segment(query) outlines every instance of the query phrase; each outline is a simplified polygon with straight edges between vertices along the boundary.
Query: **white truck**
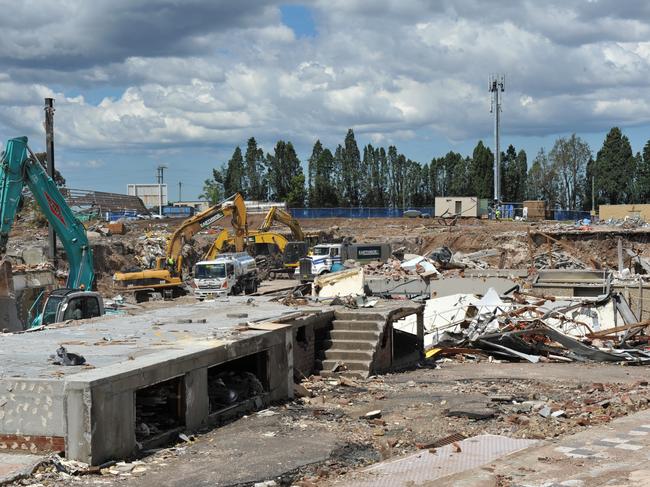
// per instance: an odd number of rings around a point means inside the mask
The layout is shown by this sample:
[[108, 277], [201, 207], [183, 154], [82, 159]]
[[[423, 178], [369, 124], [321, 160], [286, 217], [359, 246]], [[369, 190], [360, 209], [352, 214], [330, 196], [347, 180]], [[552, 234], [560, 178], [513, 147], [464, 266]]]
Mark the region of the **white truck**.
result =
[[339, 269], [345, 261], [350, 259], [361, 263], [365, 263], [373, 261], [386, 261], [391, 255], [391, 246], [387, 243], [370, 244], [356, 243], [331, 243], [327, 244], [319, 244], [313, 247], [312, 254], [306, 258], [300, 259], [300, 264], [297, 270], [301, 282], [311, 281], [317, 276], [334, 271]]
[[255, 259], [245, 252], [229, 253], [220, 254], [215, 260], [201, 261], [196, 264], [193, 270], [195, 289], [195, 294], [200, 297], [215, 296], [234, 295], [242, 293], [249, 294], [257, 291], [260, 281]]

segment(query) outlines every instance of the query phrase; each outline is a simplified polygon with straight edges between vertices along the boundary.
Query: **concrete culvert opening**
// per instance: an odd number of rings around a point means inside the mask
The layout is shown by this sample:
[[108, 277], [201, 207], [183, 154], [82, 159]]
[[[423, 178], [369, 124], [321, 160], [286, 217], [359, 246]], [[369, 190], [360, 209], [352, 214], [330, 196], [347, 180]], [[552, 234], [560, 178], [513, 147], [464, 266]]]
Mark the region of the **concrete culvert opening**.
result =
[[151, 442], [183, 428], [185, 424], [185, 389], [183, 376], [179, 376], [135, 391], [136, 425], [136, 440], [141, 443]]
[[209, 408], [210, 414], [217, 414], [224, 415], [224, 420], [230, 411], [234, 414], [248, 410], [260, 409], [269, 405], [268, 354], [265, 350], [209, 368], [207, 376], [208, 384]]

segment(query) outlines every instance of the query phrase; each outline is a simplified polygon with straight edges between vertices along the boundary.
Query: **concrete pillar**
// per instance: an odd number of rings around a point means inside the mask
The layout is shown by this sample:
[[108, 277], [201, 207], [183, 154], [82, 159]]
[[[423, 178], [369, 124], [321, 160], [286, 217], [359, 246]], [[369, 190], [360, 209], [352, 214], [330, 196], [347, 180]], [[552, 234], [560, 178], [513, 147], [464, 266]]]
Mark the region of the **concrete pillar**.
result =
[[184, 381], [185, 387], [185, 396], [186, 400], [185, 405], [185, 425], [188, 430], [195, 430], [200, 428], [204, 423], [209, 413], [208, 379], [207, 368], [203, 368], [186, 372]]

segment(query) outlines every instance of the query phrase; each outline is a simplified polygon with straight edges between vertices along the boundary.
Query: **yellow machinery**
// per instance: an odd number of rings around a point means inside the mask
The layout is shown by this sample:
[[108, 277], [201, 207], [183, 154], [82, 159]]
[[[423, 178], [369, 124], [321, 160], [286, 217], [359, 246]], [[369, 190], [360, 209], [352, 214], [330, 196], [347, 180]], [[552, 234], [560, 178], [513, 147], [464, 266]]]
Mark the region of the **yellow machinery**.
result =
[[230, 216], [235, 233], [232, 237], [228, 236], [235, 248], [239, 252], [243, 251], [246, 245], [247, 223], [246, 210], [243, 197], [238, 193], [227, 199], [185, 220], [175, 231], [167, 242], [165, 258], [157, 258], [156, 268], [133, 272], [119, 272], [114, 275], [114, 285], [117, 290], [135, 292], [137, 301], [146, 300], [150, 292], [159, 290], [167, 294], [178, 295], [183, 294], [183, 275], [182, 248], [196, 233], [219, 221], [226, 216]]
[[[305, 241], [305, 235], [298, 221], [288, 212], [280, 208], [272, 207], [268, 212], [258, 230], [251, 230], [246, 235], [246, 247], [249, 253], [257, 257], [266, 256], [268, 261], [261, 267], [267, 267], [271, 278], [280, 273], [291, 273], [298, 267], [299, 259], [307, 255], [308, 245]], [[231, 237], [227, 230], [223, 230], [217, 237], [204, 257], [204, 260], [211, 260], [226, 249], [231, 248], [234, 242], [234, 237]], [[292, 241], [277, 233], [269, 231], [274, 222], [282, 223], [291, 229]]]

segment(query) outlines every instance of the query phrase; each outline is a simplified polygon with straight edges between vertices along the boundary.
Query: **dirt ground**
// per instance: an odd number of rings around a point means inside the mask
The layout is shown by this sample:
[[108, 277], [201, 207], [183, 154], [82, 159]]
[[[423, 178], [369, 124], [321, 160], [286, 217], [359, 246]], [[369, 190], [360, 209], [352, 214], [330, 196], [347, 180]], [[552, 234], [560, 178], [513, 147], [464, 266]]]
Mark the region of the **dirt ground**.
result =
[[[42, 469], [32, 477], [13, 485], [66, 486], [118, 485], [143, 487], [156, 486], [246, 486], [265, 481], [275, 481], [269, 485], [326, 486], [344, 474], [375, 462], [433, 446], [434, 441], [453, 435], [471, 436], [484, 433], [502, 434], [513, 437], [554, 440], [648, 407], [650, 398], [646, 369], [613, 365], [484, 363], [446, 362], [425, 368], [365, 379], [326, 378], [312, 377], [301, 384], [309, 391], [308, 395], [241, 418], [226, 425], [188, 438], [171, 447], [145, 452], [140, 458], [106, 468], [99, 475], [71, 476], [57, 472], [51, 466]], [[370, 419], [364, 418], [369, 411], [379, 411]]]

